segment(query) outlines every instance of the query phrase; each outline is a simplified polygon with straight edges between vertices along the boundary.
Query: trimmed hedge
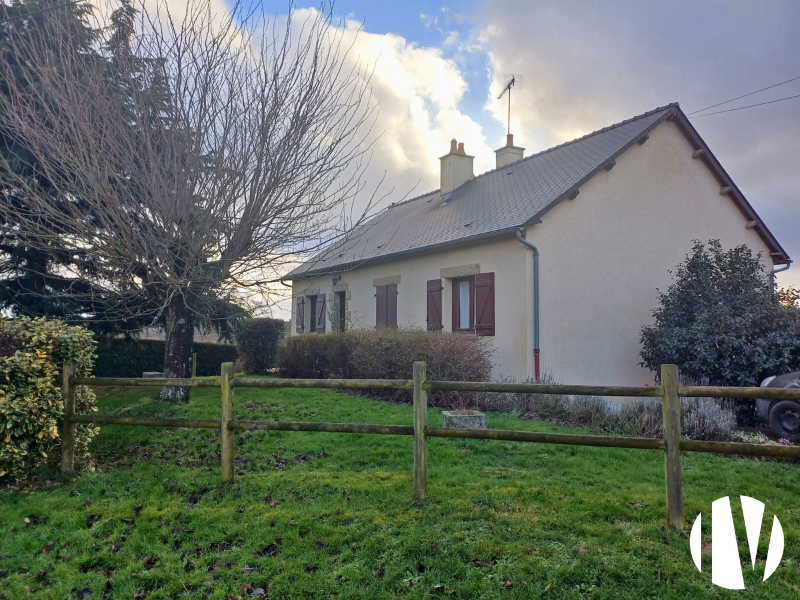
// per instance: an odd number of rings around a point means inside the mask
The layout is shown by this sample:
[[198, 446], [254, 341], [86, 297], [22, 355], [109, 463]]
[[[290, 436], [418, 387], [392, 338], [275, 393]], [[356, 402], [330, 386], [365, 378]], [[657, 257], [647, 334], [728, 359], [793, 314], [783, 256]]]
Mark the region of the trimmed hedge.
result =
[[[54, 463], [59, 459], [60, 432], [63, 419], [62, 374], [64, 361], [75, 361], [78, 376], [91, 376], [95, 343], [91, 332], [80, 326], [68, 326], [58, 320], [21, 318], [0, 323], [0, 348], [4, 349], [0, 361], [0, 478], [5, 475], [18, 480], [26, 479], [34, 470], [47, 463]], [[76, 457], [87, 458], [89, 441], [99, 432], [99, 428], [88, 424], [77, 424], [76, 429]], [[84, 414], [95, 410], [95, 394], [86, 386], [76, 386], [76, 414]]]
[[235, 346], [222, 344], [208, 343], [195, 343], [192, 350], [197, 353], [197, 376], [219, 376], [222, 362], [236, 362], [238, 356], [238, 352]]
[[[454, 333], [429, 332], [415, 329], [382, 328], [373, 330], [353, 330], [340, 333], [299, 335], [289, 337], [279, 347], [276, 363], [282, 377], [297, 378], [349, 378], [412, 379], [413, 361], [426, 361], [428, 378], [435, 380], [470, 381], [489, 381], [491, 374], [491, 343], [487, 338]], [[429, 392], [429, 401], [431, 405], [453, 408], [462, 408], [475, 403], [475, 395], [451, 392]], [[397, 391], [365, 390], [362, 395], [395, 401], [411, 402], [411, 392]]]
[[[144, 371], [163, 371], [165, 342], [161, 340], [134, 340], [118, 338], [99, 340], [94, 370], [94, 374], [99, 377], [140, 377]], [[219, 376], [220, 366], [222, 362], [235, 362], [238, 354], [234, 346], [210, 343], [194, 343], [193, 350], [198, 356], [197, 376]]]
[[238, 369], [247, 374], [265, 374], [275, 366], [275, 360], [279, 341], [285, 336], [286, 323], [282, 319], [264, 318], [255, 318], [246, 321], [236, 335], [236, 344], [239, 356], [239, 362]]

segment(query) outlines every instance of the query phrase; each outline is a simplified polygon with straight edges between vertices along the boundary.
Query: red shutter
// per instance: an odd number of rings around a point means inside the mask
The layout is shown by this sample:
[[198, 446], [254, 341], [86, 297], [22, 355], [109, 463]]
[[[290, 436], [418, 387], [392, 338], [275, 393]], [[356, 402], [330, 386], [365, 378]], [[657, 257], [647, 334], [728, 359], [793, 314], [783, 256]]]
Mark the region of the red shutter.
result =
[[397, 326], [397, 297], [398, 293], [396, 284], [386, 285], [386, 326], [396, 328]]
[[376, 286], [376, 327], [385, 327], [387, 324], [387, 286]]
[[304, 321], [305, 299], [302, 295], [296, 298], [296, 333], [304, 333]]
[[442, 317], [442, 286], [441, 279], [437, 279], [427, 281], [427, 329], [431, 331], [439, 331], [443, 328]]
[[316, 307], [316, 330], [319, 332], [325, 332], [326, 303], [326, 296], [323, 294], [317, 296]]
[[475, 319], [475, 328], [477, 335], [495, 336], [495, 312], [494, 273], [485, 273], [475, 275], [475, 300], [476, 304]]

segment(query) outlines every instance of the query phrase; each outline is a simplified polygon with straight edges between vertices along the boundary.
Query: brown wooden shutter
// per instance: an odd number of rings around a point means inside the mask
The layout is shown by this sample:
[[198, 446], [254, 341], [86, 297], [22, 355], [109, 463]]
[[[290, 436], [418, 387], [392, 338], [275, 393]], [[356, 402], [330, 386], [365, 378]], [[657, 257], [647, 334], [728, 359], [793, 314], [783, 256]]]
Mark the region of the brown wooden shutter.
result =
[[325, 332], [326, 303], [326, 296], [323, 294], [317, 296], [316, 307], [316, 330], [319, 332]]
[[431, 331], [439, 331], [443, 328], [442, 317], [442, 286], [441, 279], [427, 280], [427, 329]]
[[304, 321], [305, 299], [302, 295], [296, 298], [296, 333], [304, 333]]
[[387, 324], [387, 303], [386, 299], [387, 291], [387, 286], [376, 286], [376, 327], [385, 327]]
[[397, 284], [391, 284], [386, 286], [386, 326], [396, 328], [397, 326]]
[[494, 273], [484, 273], [475, 275], [475, 328], [477, 335], [491, 336], [495, 336], [495, 310]]

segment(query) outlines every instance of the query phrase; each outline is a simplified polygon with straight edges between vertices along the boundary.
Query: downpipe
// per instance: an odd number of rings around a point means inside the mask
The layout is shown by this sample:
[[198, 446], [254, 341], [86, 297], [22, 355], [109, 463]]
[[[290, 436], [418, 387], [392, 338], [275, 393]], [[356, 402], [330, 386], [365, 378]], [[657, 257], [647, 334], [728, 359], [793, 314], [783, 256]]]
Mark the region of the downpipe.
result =
[[539, 252], [536, 246], [526, 240], [522, 237], [523, 229], [521, 226], [516, 233], [516, 237], [518, 241], [533, 251], [534, 263], [533, 261], [534, 297], [534, 356], [535, 382], [540, 384], [540, 357], [539, 332]]
[[775, 279], [775, 274], [788, 270], [792, 263], [791, 258], [784, 267], [778, 269], [774, 269], [770, 271], [770, 276], [771, 280], [772, 290], [775, 291], [776, 282]]

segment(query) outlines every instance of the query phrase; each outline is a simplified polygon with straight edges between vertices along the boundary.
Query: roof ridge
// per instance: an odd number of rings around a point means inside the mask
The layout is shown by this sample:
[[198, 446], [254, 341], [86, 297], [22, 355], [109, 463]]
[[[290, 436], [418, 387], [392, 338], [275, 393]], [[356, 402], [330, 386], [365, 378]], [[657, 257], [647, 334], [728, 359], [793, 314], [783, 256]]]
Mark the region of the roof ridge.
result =
[[530, 155], [519, 160], [507, 164], [502, 167], [493, 169], [485, 172], [478, 176], [479, 177], [506, 168], [511, 165], [519, 163], [584, 140], [588, 138], [632, 122], [671, 108], [679, 108], [679, 102], [674, 102], [651, 110], [644, 113], [594, 131], [577, 138], [562, 143]]
[[[586, 134], [578, 138], [564, 142], [558, 145], [551, 147], [498, 168], [492, 169], [480, 174], [476, 175], [464, 184], [468, 183], [489, 174], [506, 168], [510, 166], [533, 158], [599, 134], [634, 121], [671, 108], [679, 107], [679, 102], [674, 102], [667, 105], [661, 106], [644, 113], [594, 131]], [[439, 188], [413, 198], [389, 204], [385, 210], [412, 202], [439, 192]]]

